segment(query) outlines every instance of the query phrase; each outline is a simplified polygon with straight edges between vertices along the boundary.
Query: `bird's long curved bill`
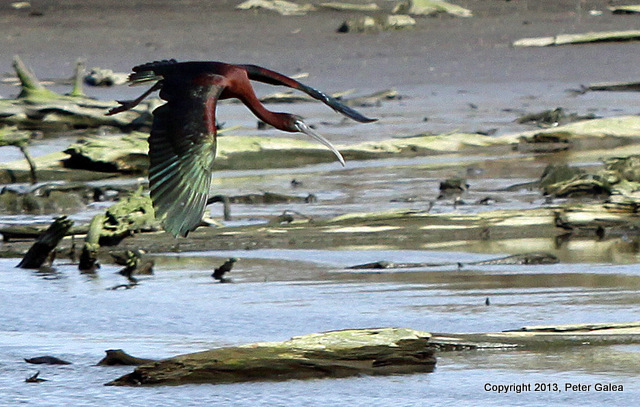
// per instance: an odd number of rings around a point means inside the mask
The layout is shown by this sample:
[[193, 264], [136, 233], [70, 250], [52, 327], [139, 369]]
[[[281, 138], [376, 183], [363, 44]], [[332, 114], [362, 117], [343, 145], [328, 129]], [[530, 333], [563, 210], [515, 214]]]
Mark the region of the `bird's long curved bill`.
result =
[[335, 154], [342, 166], [345, 166], [345, 160], [341, 154], [333, 144], [321, 135], [309, 127], [307, 124], [300, 120], [297, 120], [295, 124], [298, 130], [314, 139], [328, 148]]

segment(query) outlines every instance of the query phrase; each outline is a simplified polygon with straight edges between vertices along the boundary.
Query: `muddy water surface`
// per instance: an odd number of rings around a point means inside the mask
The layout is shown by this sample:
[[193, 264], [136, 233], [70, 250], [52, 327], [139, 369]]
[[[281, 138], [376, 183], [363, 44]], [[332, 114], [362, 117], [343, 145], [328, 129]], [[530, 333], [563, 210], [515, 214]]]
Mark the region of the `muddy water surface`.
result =
[[[435, 332], [483, 332], [518, 328], [524, 325], [588, 322], [623, 322], [638, 319], [640, 276], [635, 265], [583, 264], [532, 266], [480, 266], [459, 268], [451, 266], [410, 270], [352, 271], [343, 266], [384, 259], [434, 263], [479, 260], [488, 257], [457, 252], [276, 250], [254, 250], [156, 256], [156, 275], [140, 278], [139, 284], [130, 289], [109, 289], [127, 281], [108, 265], [94, 275], [80, 275], [74, 266], [62, 263], [51, 271], [27, 271], [14, 268], [17, 259], [0, 260], [0, 301], [4, 309], [0, 325], [0, 393], [6, 405], [172, 405], [233, 404], [238, 405], [325, 405], [329, 404], [382, 405], [462, 404], [495, 405], [496, 400], [516, 405], [527, 400], [555, 404], [582, 402], [593, 406], [637, 398], [640, 391], [638, 381], [637, 346], [589, 347], [543, 352], [499, 351], [440, 353], [435, 374], [225, 385], [197, 385], [149, 388], [114, 388], [101, 385], [133, 369], [129, 367], [95, 367], [106, 349], [122, 349], [138, 357], [159, 358], [221, 346], [268, 340], [282, 340], [298, 334], [335, 329], [386, 326], [399, 326]], [[562, 391], [497, 394], [485, 389], [485, 384], [540, 383], [557, 384]], [[233, 255], [240, 259], [230, 276], [234, 283], [218, 284], [210, 276], [212, 267]], [[29, 365], [22, 358], [51, 354], [74, 363], [63, 366]], [[595, 392], [595, 383], [623, 384], [624, 392]], [[592, 385], [588, 394], [565, 391], [566, 382]], [[31, 385], [23, 380], [38, 371], [47, 382]]]

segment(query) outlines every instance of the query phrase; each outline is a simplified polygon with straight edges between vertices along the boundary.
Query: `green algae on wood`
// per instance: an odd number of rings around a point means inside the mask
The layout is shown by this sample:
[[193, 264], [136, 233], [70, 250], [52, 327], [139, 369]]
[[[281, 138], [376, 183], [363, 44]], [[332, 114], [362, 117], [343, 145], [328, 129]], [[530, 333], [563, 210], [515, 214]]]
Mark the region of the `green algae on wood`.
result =
[[107, 385], [144, 385], [206, 383], [226, 383], [255, 381], [301, 379], [332, 377], [345, 377], [362, 374], [375, 375], [422, 372], [432, 372], [436, 362], [433, 352], [428, 346], [430, 333], [400, 328], [381, 328], [375, 329], [341, 330], [293, 337], [289, 341], [277, 342], [265, 342], [218, 349], [178, 356], [138, 367], [135, 371], [111, 382]]
[[146, 101], [134, 110], [117, 115], [111, 116], [104, 115], [108, 110], [116, 105], [116, 102], [104, 102], [88, 98], [84, 94], [81, 87], [83, 72], [83, 68], [77, 64], [73, 89], [69, 95], [60, 95], [44, 87], [20, 59], [17, 55], [14, 60], [14, 67], [21, 84], [21, 91], [16, 99], [0, 99], [0, 123], [13, 125], [23, 129], [32, 129], [44, 131], [58, 131], [70, 129], [93, 128], [103, 126], [111, 126], [126, 129], [132, 129], [151, 126], [151, 110], [158, 104], [157, 100]]
[[155, 231], [159, 230], [159, 226], [158, 222], [155, 218], [155, 214], [150, 198], [142, 192], [142, 188], [135, 192], [111, 206], [107, 209], [102, 220], [102, 229], [99, 235], [99, 241], [101, 245], [109, 245], [116, 244], [124, 238], [132, 235], [141, 231]]
[[64, 160], [64, 166], [70, 168], [91, 169], [95, 171], [127, 173], [140, 173], [148, 169], [148, 134], [140, 132], [111, 135], [91, 135], [83, 137], [77, 142], [70, 145], [64, 152], [70, 156]]

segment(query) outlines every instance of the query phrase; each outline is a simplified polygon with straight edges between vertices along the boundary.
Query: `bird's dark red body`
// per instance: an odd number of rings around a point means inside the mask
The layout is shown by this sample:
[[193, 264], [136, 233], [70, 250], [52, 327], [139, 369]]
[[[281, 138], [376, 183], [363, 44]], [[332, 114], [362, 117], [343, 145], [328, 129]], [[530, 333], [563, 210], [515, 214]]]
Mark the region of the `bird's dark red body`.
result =
[[132, 85], [156, 81], [154, 86], [134, 101], [120, 102], [121, 106], [111, 110], [108, 114], [114, 114], [132, 108], [155, 90], [160, 90], [160, 97], [168, 102], [154, 110], [154, 118], [149, 140], [149, 154], [150, 158], [149, 181], [152, 199], [157, 217], [164, 218], [164, 228], [172, 234], [185, 236], [200, 224], [208, 196], [216, 148], [216, 126], [215, 113], [217, 100], [233, 98], [241, 100], [259, 119], [283, 131], [304, 133], [329, 147], [343, 163], [342, 156], [327, 140], [307, 126], [299, 116], [267, 110], [255, 95], [250, 80], [297, 89], [326, 104], [335, 110], [359, 122], [369, 122], [373, 121], [331, 97], [282, 74], [254, 65], [236, 65], [219, 62], [187, 62], [179, 63], [174, 60], [154, 62], [134, 67], [129, 79]]

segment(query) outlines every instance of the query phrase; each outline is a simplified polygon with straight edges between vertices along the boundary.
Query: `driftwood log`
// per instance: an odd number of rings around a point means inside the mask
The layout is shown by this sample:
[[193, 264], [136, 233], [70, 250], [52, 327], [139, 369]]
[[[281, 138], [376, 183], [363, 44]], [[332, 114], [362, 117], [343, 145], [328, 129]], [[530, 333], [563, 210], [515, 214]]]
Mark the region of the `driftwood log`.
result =
[[56, 247], [60, 241], [67, 233], [73, 224], [73, 221], [69, 219], [65, 216], [61, 216], [54, 221], [48, 229], [41, 234], [20, 262], [17, 267], [31, 269], [40, 267], [46, 261], [50, 254]]
[[205, 383], [226, 383], [250, 381], [300, 379], [330, 377], [345, 377], [360, 374], [376, 375], [433, 371], [436, 362], [433, 350], [428, 347], [430, 334], [409, 329], [383, 328], [379, 329], [345, 330], [299, 336], [283, 342], [270, 342], [223, 348], [179, 356], [140, 366], [133, 372], [107, 384], [110, 385], [139, 385]]

